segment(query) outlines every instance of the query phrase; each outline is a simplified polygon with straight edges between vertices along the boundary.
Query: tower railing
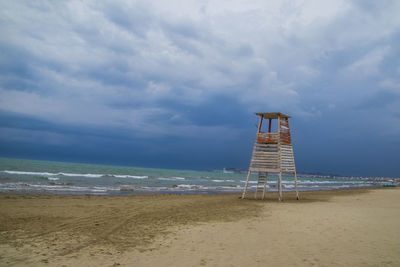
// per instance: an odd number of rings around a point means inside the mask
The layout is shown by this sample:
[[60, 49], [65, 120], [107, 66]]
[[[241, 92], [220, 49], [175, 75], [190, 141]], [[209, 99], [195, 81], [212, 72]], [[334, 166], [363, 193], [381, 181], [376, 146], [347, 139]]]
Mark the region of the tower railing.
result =
[[279, 139], [279, 134], [277, 133], [258, 133], [256, 138], [256, 142], [259, 143], [264, 143], [268, 144], [270, 143], [274, 144], [278, 143]]

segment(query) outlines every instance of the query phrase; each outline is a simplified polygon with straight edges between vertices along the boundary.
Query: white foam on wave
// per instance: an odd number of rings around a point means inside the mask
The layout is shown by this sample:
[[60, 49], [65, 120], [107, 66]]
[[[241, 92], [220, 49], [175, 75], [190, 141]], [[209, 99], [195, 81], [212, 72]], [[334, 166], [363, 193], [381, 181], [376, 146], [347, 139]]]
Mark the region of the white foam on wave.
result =
[[296, 186], [289, 184], [291, 185], [283, 184], [283, 187], [286, 188], [293, 188]]
[[184, 180], [187, 178], [181, 177], [171, 177], [177, 180]]
[[236, 182], [233, 180], [212, 180], [212, 181], [217, 183], [228, 182]]
[[5, 170], [2, 172], [10, 174], [31, 175], [34, 175], [49, 176], [57, 175], [58, 174], [46, 172], [35, 172], [19, 171], [13, 171]]
[[65, 173], [61, 172], [56, 175], [60, 175], [70, 177], [80, 177], [95, 178], [99, 178], [103, 176], [103, 174], [86, 174], [70, 173]]
[[56, 181], [60, 179], [56, 177], [48, 177], [47, 179], [52, 181]]
[[113, 177], [118, 178], [125, 178], [140, 179], [146, 179], [149, 177], [147, 176], [141, 176], [125, 175], [112, 175]]
[[[250, 181], [247, 183], [251, 184], [255, 184], [259, 182], [257, 181]], [[246, 181], [244, 180], [239, 181], [242, 183], [246, 183]]]
[[175, 187], [176, 188], [181, 189], [185, 189], [189, 190], [205, 188], [205, 186], [196, 185], [184, 184], [180, 184]]
[[40, 172], [20, 171], [13, 171], [5, 170], [1, 172], [12, 174], [26, 175], [43, 176], [56, 176], [77, 177], [96, 178], [107, 177], [124, 178], [143, 179], [147, 179], [148, 177], [149, 176], [144, 176], [124, 175], [102, 174], [81, 173], [72, 173], [62, 172], [56, 173], [44, 172]]
[[36, 184], [14, 183], [6, 183], [0, 185], [0, 191], [5, 190], [10, 191], [14, 191], [25, 190], [38, 192], [45, 191], [49, 191], [78, 192], [101, 193], [105, 193], [109, 191], [119, 191], [119, 188], [112, 187], [94, 186], [82, 186], [60, 185]]

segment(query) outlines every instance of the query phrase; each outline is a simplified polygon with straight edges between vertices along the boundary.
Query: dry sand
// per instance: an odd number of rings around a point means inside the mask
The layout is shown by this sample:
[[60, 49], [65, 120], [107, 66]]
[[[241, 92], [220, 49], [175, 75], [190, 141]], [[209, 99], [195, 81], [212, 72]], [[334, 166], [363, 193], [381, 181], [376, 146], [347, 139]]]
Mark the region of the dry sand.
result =
[[286, 192], [284, 203], [277, 203], [275, 194], [269, 194], [268, 201], [240, 200], [237, 195], [144, 195], [110, 196], [44, 195], [14, 195], [0, 194], [0, 266], [313, 266], [400, 266], [400, 189], [388, 189], [303, 192], [300, 201], [296, 201], [293, 194]]

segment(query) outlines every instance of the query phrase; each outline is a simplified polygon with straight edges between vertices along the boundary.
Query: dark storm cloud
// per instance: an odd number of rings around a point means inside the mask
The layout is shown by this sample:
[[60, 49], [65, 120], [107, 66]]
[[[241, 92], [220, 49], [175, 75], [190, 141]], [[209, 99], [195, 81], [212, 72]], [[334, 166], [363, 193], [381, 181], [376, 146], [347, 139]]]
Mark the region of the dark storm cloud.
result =
[[[127, 155], [115, 148], [127, 147], [144, 157], [140, 164], [152, 164], [150, 153], [163, 155], [158, 158], [172, 164], [174, 156], [168, 157], [168, 150], [178, 158], [172, 168], [188, 160], [183, 154], [196, 152], [188, 146], [197, 148], [196, 160], [203, 168], [212, 162], [221, 162], [218, 157], [226, 157], [225, 161], [245, 168], [248, 160], [229, 153], [229, 144], [234, 144], [243, 155], [249, 152], [248, 144], [253, 136], [254, 111], [280, 111], [290, 113], [295, 119], [300, 167], [314, 168], [306, 163], [323, 158], [319, 153], [326, 150], [331, 155], [338, 155], [338, 149], [324, 144], [325, 137], [333, 143], [339, 138], [342, 145], [351, 144], [362, 134], [366, 143], [377, 144], [383, 140], [394, 142], [396, 135], [400, 134], [399, 107], [400, 83], [399, 42], [400, 30], [400, 4], [396, 1], [348, 1], [284, 2], [278, 1], [242, 3], [238, 1], [223, 2], [173, 1], [164, 2], [154, 1], [77, 1], [59, 2], [3, 1], [0, 5], [0, 121], [2, 146], [12, 155], [22, 153], [23, 147], [32, 142], [41, 142], [49, 146], [46, 153], [62, 155], [50, 147], [65, 144], [75, 144], [70, 156], [77, 153], [79, 145], [92, 140], [93, 147], [85, 147], [85, 156], [113, 153], [122, 162]], [[308, 134], [316, 136], [313, 151], [307, 149]], [[325, 166], [334, 161], [334, 156], [328, 156], [325, 163], [318, 161], [319, 166]], [[339, 166], [335, 172], [357, 172], [353, 169]], [[368, 127], [370, 119], [376, 122], [375, 129], [386, 129], [379, 132]], [[213, 157], [208, 156], [207, 144], [211, 144]], [[356, 166], [362, 161], [355, 156], [351, 159]], [[370, 154], [369, 162], [373, 163], [376, 156]], [[396, 169], [392, 166], [388, 173], [395, 173]], [[363, 151], [361, 143], [358, 150]]]

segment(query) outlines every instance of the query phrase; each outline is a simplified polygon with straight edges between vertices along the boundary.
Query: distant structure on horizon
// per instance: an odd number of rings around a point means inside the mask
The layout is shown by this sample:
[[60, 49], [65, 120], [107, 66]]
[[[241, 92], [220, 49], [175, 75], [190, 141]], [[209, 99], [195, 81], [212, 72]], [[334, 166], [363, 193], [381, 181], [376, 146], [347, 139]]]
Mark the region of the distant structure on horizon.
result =
[[[282, 113], [254, 113], [260, 117], [255, 143], [253, 149], [252, 156], [242, 196], [243, 200], [246, 196], [247, 190], [252, 171], [258, 173], [258, 180], [255, 192], [255, 198], [258, 199], [258, 194], [262, 189], [262, 199], [265, 199], [268, 173], [278, 173], [278, 184], [279, 200], [282, 201], [282, 173], [292, 173], [294, 176], [296, 195], [297, 199], [299, 199], [296, 170], [295, 165], [289, 125], [289, 120], [290, 116]], [[267, 132], [263, 132], [262, 129], [264, 118], [269, 120]], [[277, 120], [277, 125], [276, 132], [272, 132], [272, 120]]]

